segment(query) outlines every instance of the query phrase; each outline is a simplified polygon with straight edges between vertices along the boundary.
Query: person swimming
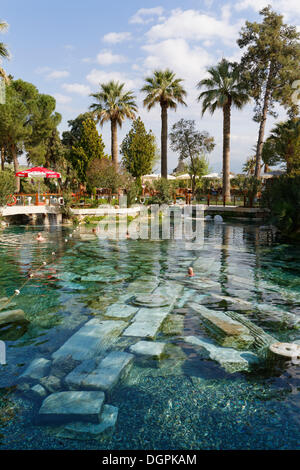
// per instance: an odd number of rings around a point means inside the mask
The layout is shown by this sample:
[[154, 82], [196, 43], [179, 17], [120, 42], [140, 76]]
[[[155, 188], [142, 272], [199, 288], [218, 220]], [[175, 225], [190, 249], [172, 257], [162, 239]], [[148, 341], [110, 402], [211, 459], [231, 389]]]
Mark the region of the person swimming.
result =
[[42, 242], [46, 240], [43, 238], [41, 233], [39, 232], [36, 238], [37, 241]]
[[192, 267], [189, 267], [188, 270], [188, 276], [191, 277], [195, 275]]

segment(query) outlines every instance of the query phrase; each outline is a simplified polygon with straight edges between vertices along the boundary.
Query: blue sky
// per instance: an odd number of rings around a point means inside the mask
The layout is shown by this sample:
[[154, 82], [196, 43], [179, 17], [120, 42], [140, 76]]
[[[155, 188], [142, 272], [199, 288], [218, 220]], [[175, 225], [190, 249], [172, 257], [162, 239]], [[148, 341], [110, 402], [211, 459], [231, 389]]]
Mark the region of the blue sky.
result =
[[[211, 170], [220, 171], [222, 163], [222, 114], [218, 111], [214, 116], [206, 115], [202, 118], [200, 105], [196, 101], [197, 96], [196, 83], [205, 77], [207, 67], [215, 64], [223, 57], [239, 60], [241, 52], [236, 44], [239, 30], [246, 20], [259, 20], [258, 10], [270, 3], [276, 11], [284, 14], [285, 20], [300, 27], [300, 2], [296, 0], [238, 0], [234, 2], [214, 0], [148, 1], [142, 2], [134, 0], [109, 2], [98, 0], [2, 0], [0, 18], [10, 23], [9, 29], [0, 39], [7, 44], [11, 53], [11, 59], [2, 64], [12, 76], [35, 83], [40, 92], [54, 95], [57, 101], [57, 109], [63, 116], [60, 131], [67, 129], [67, 121], [86, 111], [92, 102], [89, 93], [97, 91], [99, 83], [114, 79], [125, 82], [128, 89], [134, 90], [139, 108], [139, 113], [147, 128], [152, 130], [160, 143], [160, 108], [155, 108], [149, 113], [142, 106], [143, 95], [139, 91], [143, 83], [143, 79], [155, 69], [169, 67], [181, 78], [188, 93], [188, 108], [178, 107], [177, 112], [169, 111], [169, 129], [179, 118], [195, 119], [199, 130], [207, 130], [215, 139], [217, 145], [210, 157]], [[232, 116], [231, 171], [239, 171], [256, 142], [258, 127], [252, 120], [252, 104], [240, 111], [234, 110]], [[110, 127], [107, 123], [101, 130], [108, 151], [110, 151]], [[169, 150], [169, 172], [176, 166], [177, 156]], [[128, 121], [119, 132], [119, 144], [131, 126]], [[275, 121], [269, 117], [267, 125], [267, 133]], [[279, 119], [285, 119], [285, 114], [281, 109]]]

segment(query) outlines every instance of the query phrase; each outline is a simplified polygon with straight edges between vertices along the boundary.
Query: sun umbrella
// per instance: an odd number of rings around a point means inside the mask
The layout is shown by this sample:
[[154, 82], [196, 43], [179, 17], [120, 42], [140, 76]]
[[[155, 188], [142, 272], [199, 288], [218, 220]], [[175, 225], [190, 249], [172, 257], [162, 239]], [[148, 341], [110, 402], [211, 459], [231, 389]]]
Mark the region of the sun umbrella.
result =
[[203, 178], [219, 178], [217, 179], [221, 178], [218, 173], [209, 173], [211, 174], [203, 175]]
[[[29, 169], [20, 171], [16, 173], [17, 178], [18, 177], [29, 177], [29, 178], [33, 177], [54, 178], [61, 178], [61, 174], [58, 172], [53, 171], [49, 169], [41, 167], [34, 167]], [[38, 194], [36, 202], [36, 204], [38, 204], [39, 196], [39, 183], [38, 186]]]
[[29, 169], [17, 172], [15, 176], [22, 177], [35, 177], [54, 178], [60, 178], [61, 174], [58, 172], [53, 171], [49, 169], [41, 167], [34, 167]]
[[183, 174], [176, 177], [176, 179], [182, 180], [186, 180], [191, 178], [189, 174], [185, 173], [187, 174]]

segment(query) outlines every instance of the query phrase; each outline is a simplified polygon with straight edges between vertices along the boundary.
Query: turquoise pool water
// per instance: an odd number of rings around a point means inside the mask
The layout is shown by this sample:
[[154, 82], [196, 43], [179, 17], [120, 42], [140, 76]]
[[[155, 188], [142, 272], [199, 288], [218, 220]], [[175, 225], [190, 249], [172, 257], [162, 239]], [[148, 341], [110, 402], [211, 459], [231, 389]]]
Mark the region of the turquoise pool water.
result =
[[[280, 341], [299, 341], [300, 337], [297, 321], [300, 316], [300, 248], [292, 245], [272, 244], [255, 224], [237, 223], [216, 225], [210, 222], [205, 224], [204, 243], [169, 240], [154, 241], [142, 240], [99, 240], [89, 228], [77, 230], [65, 227], [54, 227], [44, 232], [45, 243], [35, 242], [35, 235], [42, 227], [10, 227], [0, 233], [0, 297], [10, 297], [28, 278], [28, 274], [34, 271], [35, 275], [14, 299], [16, 306], [24, 311], [29, 321], [27, 325], [13, 325], [0, 327], [0, 339], [6, 343], [7, 364], [0, 366], [0, 449], [300, 449], [300, 368], [296, 363], [274, 364], [261, 361], [259, 367], [252, 367], [247, 371], [231, 372], [202, 348], [187, 341], [187, 337], [197, 337], [218, 347], [216, 339], [205, 326], [191, 302], [222, 312], [234, 310]], [[149, 296], [148, 283], [167, 285], [165, 295], [172, 297], [172, 285], [182, 289], [167, 317], [158, 329], [155, 340], [167, 344], [167, 353], [160, 360], [144, 357], [136, 357], [129, 371], [106, 396], [106, 402], [118, 408], [118, 418], [113, 434], [94, 440], [67, 439], [59, 436], [55, 427], [37, 424], [37, 416], [41, 402], [27, 398], [16, 389], [20, 375], [33, 360], [40, 357], [48, 359], [91, 318], [107, 320], [105, 313], [108, 307], [117, 302], [127, 302], [128, 293]], [[139, 338], [118, 334], [107, 350], [127, 351]], [[187, 268], [194, 263], [196, 276], [190, 280], [186, 277]], [[232, 304], [216, 296], [236, 299]], [[246, 308], [242, 301], [251, 303], [252, 308]]]

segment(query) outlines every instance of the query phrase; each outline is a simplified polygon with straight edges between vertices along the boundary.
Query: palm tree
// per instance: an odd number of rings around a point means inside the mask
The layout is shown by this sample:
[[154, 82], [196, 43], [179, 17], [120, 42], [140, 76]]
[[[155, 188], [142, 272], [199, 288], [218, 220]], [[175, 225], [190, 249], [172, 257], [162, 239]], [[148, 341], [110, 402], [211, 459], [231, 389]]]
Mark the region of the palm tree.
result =
[[125, 118], [134, 119], [137, 111], [137, 106], [135, 102], [135, 97], [131, 91], [125, 92], [123, 90], [125, 84], [117, 81], [111, 81], [104, 84], [100, 84], [100, 92], [89, 95], [97, 100], [97, 102], [92, 104], [90, 108], [94, 113], [101, 126], [103, 125], [105, 121], [111, 120], [111, 147], [112, 161], [117, 171], [118, 167], [118, 153], [117, 130], [117, 126], [122, 127], [122, 124]]
[[174, 109], [176, 110], [178, 103], [186, 105], [183, 99], [186, 95], [186, 92], [181, 84], [182, 79], [175, 79], [175, 73], [168, 69], [164, 70], [165, 71], [159, 70], [154, 71], [153, 77], [148, 77], [145, 79], [146, 83], [140, 91], [147, 93], [147, 95], [143, 102], [144, 106], [149, 110], [157, 103], [159, 103], [161, 107], [161, 120], [162, 124], [161, 131], [161, 176], [167, 179], [167, 149], [168, 127], [168, 108]]
[[277, 123], [271, 131], [270, 135], [266, 140], [263, 146], [262, 157], [263, 162], [268, 165], [273, 166], [283, 162], [286, 164], [286, 169], [287, 173], [297, 170], [299, 171], [300, 163], [300, 118], [296, 117], [297, 118], [292, 118], [284, 122]]
[[240, 70], [237, 64], [228, 62], [226, 59], [222, 59], [215, 67], [210, 67], [208, 70], [210, 77], [200, 81], [197, 86], [198, 90], [204, 87], [208, 90], [199, 93], [198, 101], [203, 100], [202, 107], [202, 116], [208, 109], [212, 115], [218, 107], [223, 110], [223, 196], [226, 200], [230, 200], [230, 140], [231, 118], [231, 107], [234, 106], [240, 109], [249, 101], [249, 95], [247, 91], [246, 85], [241, 76]]
[[[5, 44], [1, 42], [0, 43], [0, 59], [5, 58], [3, 59], [8, 59], [9, 57], [9, 52]], [[0, 77], [2, 77], [6, 83], [7, 84], [9, 84], [10, 81], [9, 78], [6, 73], [2, 67], [0, 67]], [[5, 21], [1, 21], [0, 19], [0, 32], [4, 32], [7, 29], [8, 25]]]
[[253, 157], [248, 157], [245, 163], [244, 164], [242, 170], [244, 174], [245, 172], [248, 176], [253, 175], [254, 175], [255, 170], [256, 158], [255, 156], [251, 156]]

